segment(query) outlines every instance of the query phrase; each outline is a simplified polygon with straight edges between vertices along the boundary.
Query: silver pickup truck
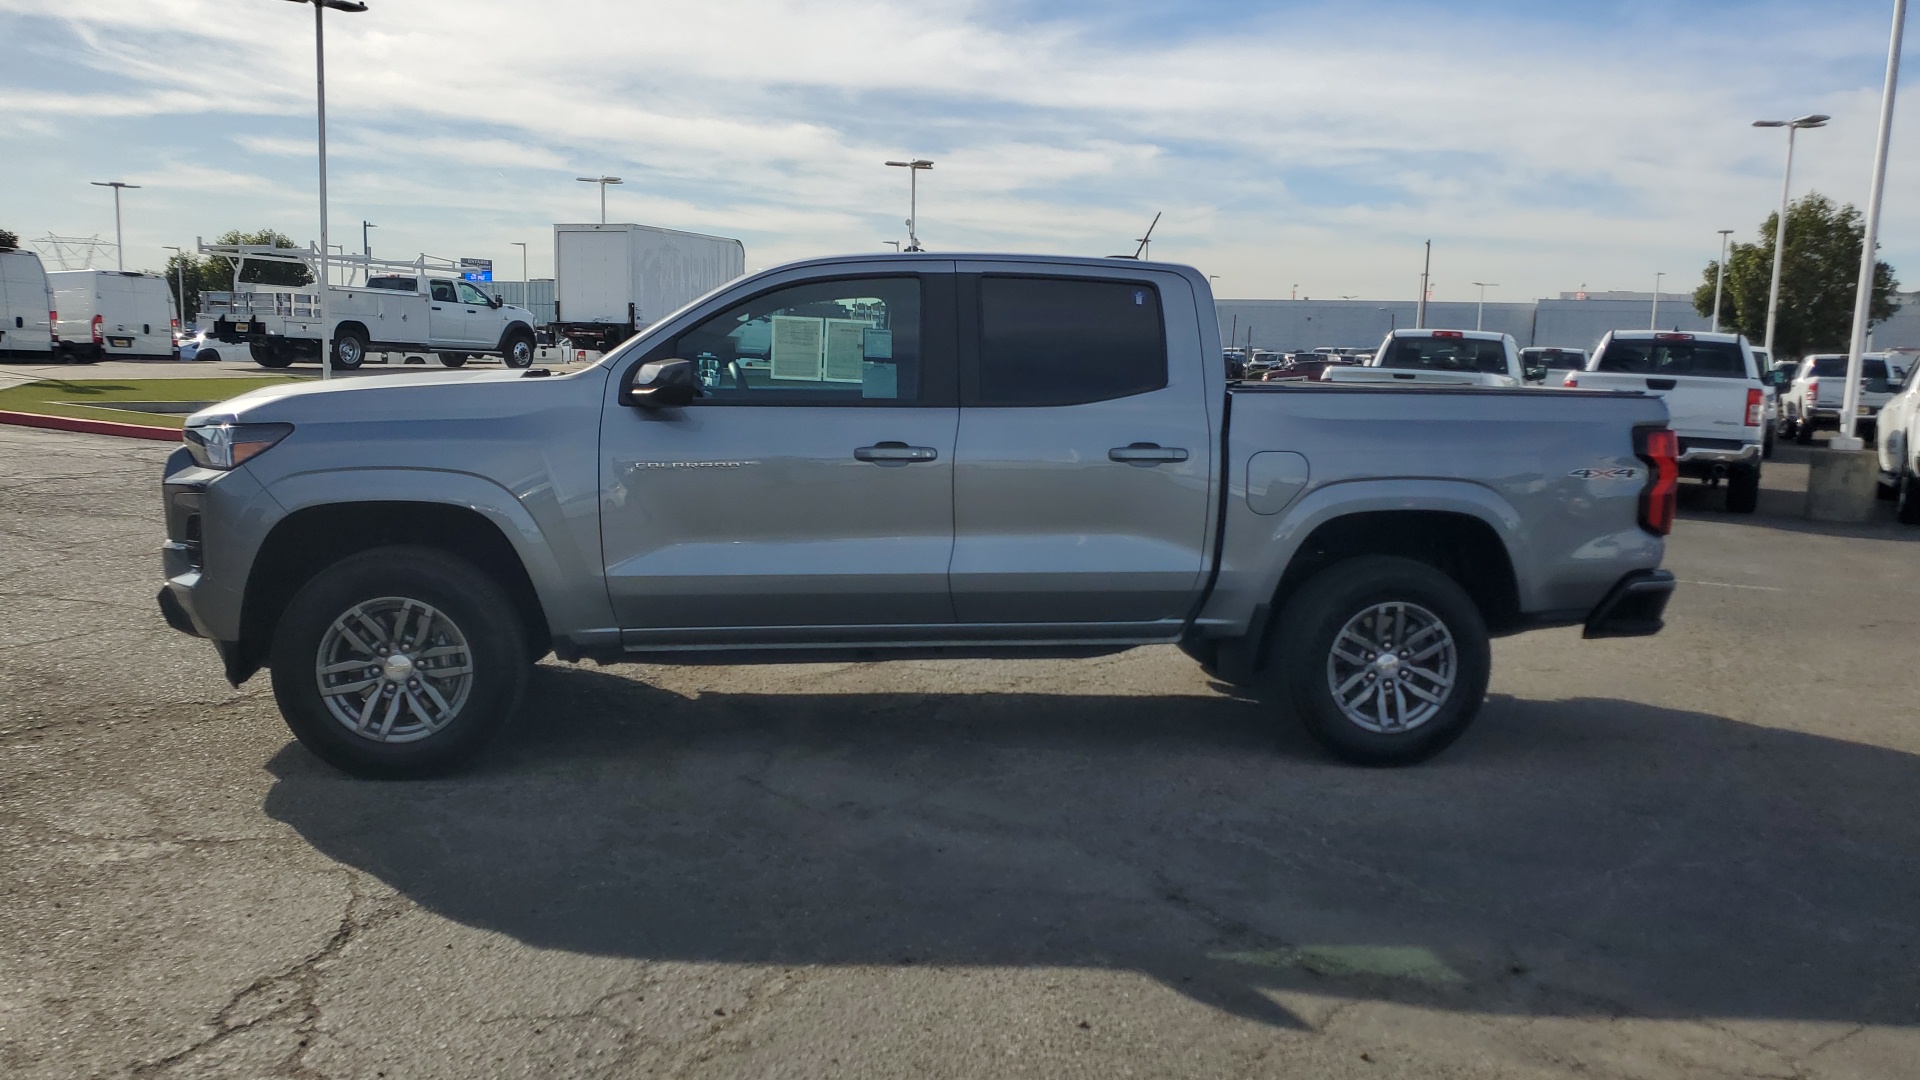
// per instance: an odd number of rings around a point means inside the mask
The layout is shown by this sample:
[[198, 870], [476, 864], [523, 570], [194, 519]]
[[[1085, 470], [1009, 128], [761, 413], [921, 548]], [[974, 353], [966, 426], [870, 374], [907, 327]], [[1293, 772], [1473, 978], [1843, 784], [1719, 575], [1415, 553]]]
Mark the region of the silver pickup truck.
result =
[[415, 776], [449, 768], [477, 750], [509, 720], [536, 658], [708, 663], [947, 657], [1087, 656], [1173, 642], [1223, 682], [1257, 688], [1343, 759], [1375, 765], [1419, 761], [1450, 744], [1478, 712], [1490, 672], [1489, 637], [1540, 627], [1582, 625], [1590, 638], [1657, 633], [1674, 579], [1658, 567], [1673, 512], [1676, 447], [1659, 400], [1633, 393], [1228, 382], [1206, 278], [1185, 266], [1095, 258], [904, 255], [820, 258], [736, 280], [650, 327], [587, 370], [425, 374], [262, 389], [193, 415], [166, 473], [163, 612], [173, 627], [214, 641], [236, 685], [264, 665], [292, 732], [319, 757], [360, 775]]

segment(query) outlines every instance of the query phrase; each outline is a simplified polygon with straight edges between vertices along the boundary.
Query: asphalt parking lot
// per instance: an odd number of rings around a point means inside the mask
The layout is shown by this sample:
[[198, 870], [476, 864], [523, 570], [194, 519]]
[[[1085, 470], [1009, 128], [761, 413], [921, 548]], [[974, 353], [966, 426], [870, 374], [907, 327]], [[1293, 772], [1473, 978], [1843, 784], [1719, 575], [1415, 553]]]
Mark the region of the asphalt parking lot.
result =
[[1501, 641], [1482, 719], [1449, 753], [1418, 769], [1374, 772], [1337, 765], [1259, 705], [1218, 688], [1172, 648], [1075, 662], [918, 662], [727, 669], [543, 665], [516, 728], [472, 774], [428, 783], [361, 783], [328, 770], [290, 741], [263, 677], [232, 690], [207, 646], [166, 630], [156, 611], [160, 445], [0, 427], [0, 1077], [1223, 1076], [1912, 1077], [1920, 1045], [1920, 528], [1812, 525], [1797, 519], [1804, 452], [1783, 446], [1756, 516], [1722, 514], [1718, 494], [1687, 493], [1667, 562], [1683, 582], [1662, 637], [1597, 643], [1560, 630]]

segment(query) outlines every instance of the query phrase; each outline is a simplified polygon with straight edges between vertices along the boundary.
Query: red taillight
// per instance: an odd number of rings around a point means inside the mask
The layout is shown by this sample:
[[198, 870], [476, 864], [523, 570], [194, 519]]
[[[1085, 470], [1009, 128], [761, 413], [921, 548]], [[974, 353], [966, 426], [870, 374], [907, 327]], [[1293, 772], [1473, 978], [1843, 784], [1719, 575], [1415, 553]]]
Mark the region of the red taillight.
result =
[[1563, 381], [1563, 387], [1574, 388], [1578, 387], [1577, 371], [1569, 371]]
[[1760, 426], [1762, 422], [1764, 399], [1763, 391], [1757, 388], [1750, 388], [1748, 395], [1745, 422], [1746, 426]]
[[1461, 338], [1464, 336], [1462, 331], [1438, 330], [1434, 330], [1430, 335], [1436, 338]]
[[58, 319], [58, 314], [57, 310], [49, 310], [50, 339], [57, 342], [59, 340], [57, 327]]
[[1810, 403], [1818, 400], [1819, 394], [1819, 384], [1817, 380], [1811, 380], [1807, 383], [1806, 394], [1806, 400]]
[[1635, 430], [1638, 443], [1637, 454], [1649, 467], [1649, 480], [1641, 495], [1639, 507], [1639, 524], [1652, 534], [1664, 536], [1671, 532], [1677, 502], [1678, 458], [1677, 435], [1669, 428], [1643, 428]]
[[177, 333], [180, 326], [179, 319], [174, 318], [170, 319], [171, 329]]
[[99, 345], [103, 340], [103, 316], [96, 314], [91, 321], [91, 337], [93, 342]]

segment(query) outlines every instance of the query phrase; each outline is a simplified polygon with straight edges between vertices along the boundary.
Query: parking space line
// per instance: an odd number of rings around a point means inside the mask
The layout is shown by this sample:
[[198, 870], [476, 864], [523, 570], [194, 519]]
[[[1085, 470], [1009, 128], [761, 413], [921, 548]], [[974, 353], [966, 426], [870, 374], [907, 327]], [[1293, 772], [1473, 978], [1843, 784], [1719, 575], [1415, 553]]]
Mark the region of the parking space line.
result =
[[1742, 584], [1721, 582], [1686, 580], [1682, 579], [1679, 584], [1697, 585], [1766, 591], [1782, 592], [1787, 590], [1778, 587]]

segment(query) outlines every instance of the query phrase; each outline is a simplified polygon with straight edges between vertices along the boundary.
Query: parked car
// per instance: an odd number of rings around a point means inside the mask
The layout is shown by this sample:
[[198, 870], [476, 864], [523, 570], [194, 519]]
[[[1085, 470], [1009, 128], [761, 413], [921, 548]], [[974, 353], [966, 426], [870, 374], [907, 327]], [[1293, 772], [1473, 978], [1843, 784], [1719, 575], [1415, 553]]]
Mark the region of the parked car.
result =
[[1320, 377], [1327, 381], [1359, 383], [1405, 382], [1420, 385], [1469, 385], [1489, 387], [1520, 387], [1524, 381], [1516, 343], [1510, 335], [1494, 332], [1418, 329], [1392, 331], [1366, 365], [1330, 367]]
[[11, 359], [46, 362], [56, 357], [57, 339], [54, 333], [55, 305], [48, 278], [36, 252], [21, 250], [0, 251], [0, 355]]
[[268, 664], [280, 709], [298, 738], [322, 758], [357, 774], [412, 776], [447, 768], [479, 749], [511, 716], [534, 658], [754, 662], [918, 656], [1086, 656], [1175, 642], [1221, 680], [1264, 685], [1335, 754], [1360, 763], [1405, 764], [1437, 753], [1466, 729], [1487, 689], [1491, 636], [1553, 625], [1583, 625], [1589, 638], [1656, 633], [1674, 578], [1658, 568], [1673, 514], [1674, 446], [1662, 402], [1648, 396], [1225, 382], [1209, 283], [1189, 266], [1085, 258], [905, 255], [829, 257], [776, 267], [736, 282], [646, 330], [593, 366], [571, 372], [441, 373], [264, 388], [194, 414], [166, 470], [163, 613], [174, 628], [213, 639], [235, 684]]
[[216, 362], [226, 358], [239, 359], [246, 355], [242, 352], [237, 353], [233, 350], [229, 350], [230, 356], [223, 356], [221, 350], [226, 347], [205, 328], [194, 328], [179, 340], [177, 356], [181, 361], [195, 361]]
[[1716, 484], [1725, 479], [1728, 511], [1750, 514], [1757, 506], [1765, 439], [1765, 381], [1744, 336], [1731, 334], [1612, 330], [1602, 338], [1584, 372], [1569, 372], [1563, 385], [1592, 390], [1633, 390], [1663, 398], [1678, 440], [1680, 475]]
[[1880, 472], [1881, 495], [1896, 501], [1896, 518], [1904, 524], [1920, 524], [1920, 364], [1906, 368], [1899, 388], [1881, 408], [1878, 418], [1877, 459]]
[[131, 271], [87, 270], [54, 271], [47, 274], [58, 316], [54, 329], [63, 349], [74, 361], [91, 362], [103, 359], [171, 359], [173, 355], [173, 334], [176, 324], [169, 282], [162, 276]]
[[1530, 347], [1521, 350], [1520, 355], [1524, 379], [1528, 384], [1560, 386], [1566, 372], [1583, 370], [1586, 365], [1587, 353], [1582, 349], [1555, 347]]
[[[1817, 430], [1838, 430], [1842, 427], [1845, 387], [1849, 358], [1847, 354], [1816, 354], [1802, 359], [1782, 400], [1783, 431], [1802, 445], [1810, 444]], [[1866, 439], [1875, 436], [1877, 413], [1893, 394], [1892, 375], [1885, 354], [1862, 354], [1861, 383], [1857, 407], [1856, 432]]]

